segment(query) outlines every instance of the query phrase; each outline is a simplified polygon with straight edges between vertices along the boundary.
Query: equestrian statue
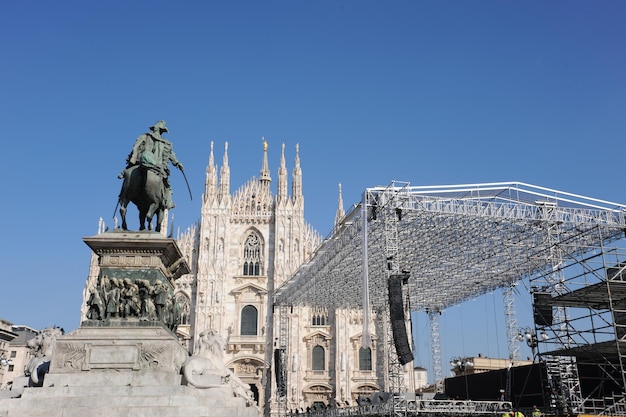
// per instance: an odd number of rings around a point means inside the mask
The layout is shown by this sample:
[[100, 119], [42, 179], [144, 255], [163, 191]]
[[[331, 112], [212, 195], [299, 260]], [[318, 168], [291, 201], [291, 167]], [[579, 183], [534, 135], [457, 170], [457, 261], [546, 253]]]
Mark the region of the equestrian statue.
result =
[[139, 212], [140, 230], [145, 230], [147, 225], [148, 230], [152, 230], [152, 219], [156, 213], [155, 231], [160, 233], [164, 211], [175, 206], [172, 200], [172, 191], [169, 181], [169, 163], [180, 169], [184, 176], [184, 167], [177, 159], [171, 142], [161, 135], [168, 131], [164, 120], [160, 120], [150, 127], [150, 131], [138, 137], [131, 151], [126, 160], [128, 166], [117, 176], [124, 179], [118, 202], [122, 221], [122, 229], [127, 231], [126, 213], [128, 204], [133, 201]]

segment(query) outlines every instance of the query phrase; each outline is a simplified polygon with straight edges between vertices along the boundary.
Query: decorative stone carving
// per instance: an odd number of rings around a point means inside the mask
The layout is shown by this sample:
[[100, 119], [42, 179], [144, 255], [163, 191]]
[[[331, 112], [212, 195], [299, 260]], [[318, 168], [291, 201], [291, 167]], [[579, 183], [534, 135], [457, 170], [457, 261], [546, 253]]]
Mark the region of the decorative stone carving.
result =
[[42, 331], [35, 337], [31, 339], [27, 342], [27, 346], [34, 351], [34, 355], [26, 366], [25, 374], [30, 377], [30, 384], [33, 386], [42, 386], [44, 377], [48, 372], [50, 367], [50, 363], [53, 351], [54, 342], [59, 336], [63, 335], [63, 330], [57, 327], [53, 327], [51, 328], [47, 328]]
[[84, 345], [73, 343], [59, 342], [56, 347], [58, 351], [63, 365], [63, 367], [75, 369], [80, 370], [85, 361], [86, 354], [86, 350]]
[[199, 389], [222, 388], [228, 387], [233, 396], [244, 398], [248, 405], [254, 405], [254, 400], [249, 385], [244, 383], [225, 366], [224, 361], [224, 351], [226, 343], [225, 339], [214, 330], [211, 329], [201, 332], [198, 338], [194, 355], [189, 358], [183, 365], [183, 374], [187, 384]]

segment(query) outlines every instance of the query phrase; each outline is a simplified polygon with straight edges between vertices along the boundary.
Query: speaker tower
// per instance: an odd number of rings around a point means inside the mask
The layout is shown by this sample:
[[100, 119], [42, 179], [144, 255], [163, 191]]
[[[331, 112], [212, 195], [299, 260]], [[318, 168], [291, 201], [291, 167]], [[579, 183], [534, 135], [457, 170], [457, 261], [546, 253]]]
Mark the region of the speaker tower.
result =
[[390, 318], [395, 346], [399, 361], [403, 366], [414, 359], [410, 346], [407, 335], [405, 320], [402, 289], [403, 281], [408, 276], [404, 275], [391, 275], [388, 280], [388, 292], [389, 298]]
[[534, 321], [536, 325], [543, 326], [551, 326], [553, 322], [553, 311], [551, 303], [551, 299], [552, 297], [550, 293], [540, 292], [533, 292], [533, 309]]

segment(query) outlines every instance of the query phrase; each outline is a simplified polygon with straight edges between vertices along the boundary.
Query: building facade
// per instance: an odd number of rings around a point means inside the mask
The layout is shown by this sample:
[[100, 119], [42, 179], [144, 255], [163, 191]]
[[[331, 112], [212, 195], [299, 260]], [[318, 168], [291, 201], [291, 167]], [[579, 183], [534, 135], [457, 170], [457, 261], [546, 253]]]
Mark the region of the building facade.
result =
[[9, 348], [12, 341], [18, 336], [12, 329], [12, 323], [4, 319], [0, 319], [0, 387], [3, 387], [9, 380], [7, 374], [13, 371], [15, 367], [13, 362], [13, 358]]
[[7, 389], [16, 379], [24, 376], [26, 367], [33, 355], [33, 350], [27, 345], [28, 341], [36, 337], [40, 332], [28, 326], [20, 325], [11, 325], [11, 332], [15, 337], [8, 343], [2, 356], [6, 359], [0, 359], [0, 365], [2, 368], [0, 371], [0, 389]]
[[[276, 193], [272, 191], [272, 178], [268, 163], [268, 144], [264, 141], [259, 178], [255, 177], [231, 193], [227, 143], [224, 148], [221, 168], [216, 165], [212, 144], [207, 169], [200, 222], [177, 239], [193, 271], [177, 281], [179, 298], [189, 309], [188, 325], [180, 331], [192, 340], [205, 329], [216, 329], [227, 338], [227, 366], [250, 386], [265, 415], [278, 413], [281, 408], [290, 410], [353, 404], [357, 398], [382, 389], [376, 342], [376, 328], [372, 325], [373, 345], [364, 349], [361, 342], [362, 313], [354, 310], [330, 310], [324, 306], [299, 307], [289, 305], [287, 315], [287, 359], [279, 362], [276, 353], [278, 338], [278, 316], [272, 303], [274, 292], [310, 257], [321, 242], [321, 237], [304, 218], [303, 176], [297, 145], [293, 170], [289, 176], [283, 144], [276, 180]], [[338, 221], [344, 215], [340, 193], [337, 215]]]

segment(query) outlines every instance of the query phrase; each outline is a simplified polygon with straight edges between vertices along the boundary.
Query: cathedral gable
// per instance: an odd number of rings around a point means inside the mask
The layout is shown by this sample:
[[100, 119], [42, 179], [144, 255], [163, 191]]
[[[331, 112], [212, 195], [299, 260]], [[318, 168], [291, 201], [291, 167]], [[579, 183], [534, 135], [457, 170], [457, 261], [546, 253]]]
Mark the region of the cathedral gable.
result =
[[[362, 333], [359, 333], [355, 335], [351, 337], [350, 336], [350, 341], [353, 346], [353, 347], [357, 347], [357, 348], [362, 345]], [[372, 343], [372, 347], [375, 347], [376, 342], [378, 338], [375, 334], [370, 334], [371, 341]]]
[[266, 224], [270, 222], [273, 216], [274, 208], [274, 197], [270, 189], [264, 184], [260, 182], [257, 178], [253, 177], [238, 190], [234, 194], [232, 200], [232, 221], [236, 223], [239, 222], [248, 222], [253, 223]]
[[267, 295], [267, 290], [260, 286], [252, 283], [248, 283], [233, 289], [231, 293], [237, 301], [247, 301], [251, 302], [260, 300]]
[[316, 331], [304, 336], [303, 340], [306, 344], [310, 346], [317, 345], [325, 346], [329, 346], [332, 338], [328, 333], [321, 331]]
[[241, 377], [250, 376], [256, 376], [260, 373], [267, 368], [266, 362], [259, 359], [259, 358], [251, 356], [247, 356], [245, 357], [241, 357], [229, 362], [227, 365], [228, 368], [234, 370], [235, 373]]

